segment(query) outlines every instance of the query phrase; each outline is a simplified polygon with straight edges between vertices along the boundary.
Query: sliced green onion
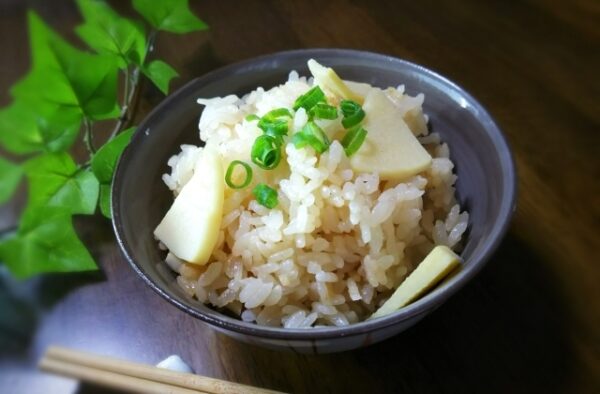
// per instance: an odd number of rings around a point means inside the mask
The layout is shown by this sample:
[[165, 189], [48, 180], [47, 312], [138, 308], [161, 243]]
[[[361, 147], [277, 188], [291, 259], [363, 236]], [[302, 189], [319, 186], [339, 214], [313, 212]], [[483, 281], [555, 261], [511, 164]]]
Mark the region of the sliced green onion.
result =
[[364, 142], [368, 133], [366, 129], [359, 125], [357, 125], [348, 130], [341, 142], [347, 157], [349, 157], [356, 153], [360, 148]]
[[359, 104], [351, 100], [342, 100], [340, 106], [343, 114], [342, 125], [346, 128], [350, 128], [360, 123], [364, 119], [365, 115], [364, 111]]
[[[240, 189], [244, 188], [249, 185], [252, 180], [252, 174], [253, 176], [252, 168], [246, 163], [242, 161], [238, 160], [233, 160], [229, 165], [226, 172], [225, 177], [225, 181], [228, 186], [233, 189]], [[245, 177], [242, 183], [237, 184], [233, 183], [232, 179], [231, 179], [236, 166], [241, 166], [245, 171]]]
[[279, 163], [281, 159], [280, 143], [276, 138], [269, 135], [262, 135], [257, 138], [254, 143], [251, 152], [251, 158], [254, 163], [261, 168], [268, 170], [274, 169]]
[[322, 102], [326, 103], [326, 99], [324, 93], [319, 86], [315, 86], [305, 93], [297, 98], [292, 109], [297, 110], [302, 107], [308, 112], [313, 107], [318, 103]]
[[245, 120], [249, 122], [252, 121], [259, 120], [260, 118], [255, 114], [250, 114], [245, 117]]
[[357, 125], [364, 119], [365, 115], [365, 114], [364, 110], [360, 109], [359, 110], [359, 111], [352, 115], [347, 117], [342, 118], [342, 125], [346, 128], [350, 128]]
[[292, 142], [297, 149], [303, 148], [308, 145], [312, 147], [316, 152], [321, 153], [326, 152], [330, 144], [330, 142], [323, 130], [317, 125], [313, 122], [309, 121], [303, 128], [302, 130], [292, 136]]
[[349, 116], [353, 114], [358, 111], [361, 107], [358, 103], [352, 100], [344, 99], [340, 101], [340, 109], [341, 109], [344, 116]]
[[279, 108], [270, 111], [262, 117], [265, 119], [276, 119], [284, 117], [290, 118], [294, 118], [291, 112], [286, 108]]
[[277, 191], [268, 186], [264, 184], [260, 183], [254, 188], [252, 192], [254, 195], [258, 203], [270, 209], [275, 208], [278, 203], [278, 195]]
[[284, 136], [288, 134], [288, 125], [289, 125], [287, 120], [280, 119], [272, 120], [266, 120], [263, 117], [258, 123], [258, 127], [266, 134], [272, 136]]
[[274, 137], [278, 137], [277, 140], [282, 144], [284, 139], [280, 138], [288, 134], [289, 121], [293, 116], [291, 112], [286, 108], [279, 108], [271, 111], [266, 114], [260, 119], [258, 123], [258, 127], [266, 134]]
[[325, 103], [318, 103], [310, 109], [309, 114], [312, 117], [320, 119], [327, 119], [329, 120], [336, 119], [338, 115], [337, 109], [335, 107]]

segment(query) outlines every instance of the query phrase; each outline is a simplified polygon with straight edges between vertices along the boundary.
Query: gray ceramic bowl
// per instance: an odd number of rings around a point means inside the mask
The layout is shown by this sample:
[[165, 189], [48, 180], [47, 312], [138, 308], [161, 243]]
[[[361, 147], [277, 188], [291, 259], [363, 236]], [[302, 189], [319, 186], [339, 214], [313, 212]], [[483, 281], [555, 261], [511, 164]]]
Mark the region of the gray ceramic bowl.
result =
[[[193, 80], [162, 102], [141, 124], [120, 160], [113, 185], [112, 205], [114, 229], [124, 256], [143, 280], [169, 302], [220, 331], [243, 341], [272, 348], [290, 348], [296, 351], [314, 353], [348, 350], [381, 341], [410, 327], [438, 307], [475, 276], [499, 244], [515, 206], [515, 170], [508, 146], [500, 131], [486, 110], [470, 95], [451, 81], [423, 67], [389, 56], [359, 51], [331, 49], [313, 49], [276, 53], [228, 66]], [[162, 262], [163, 256], [151, 233], [172, 202], [172, 196], [160, 177], [167, 171], [167, 159], [179, 151], [179, 145], [184, 143], [199, 144], [197, 124], [202, 108], [196, 102], [196, 98], [246, 93], [260, 86], [268, 88], [284, 82], [290, 70], [296, 69], [301, 75], [308, 75], [306, 61], [311, 58], [335, 68], [343, 78], [383, 87], [405, 84], [408, 94], [425, 93], [424, 111], [430, 116], [430, 125], [449, 145], [458, 176], [457, 191], [461, 205], [470, 212], [470, 221], [467, 240], [463, 253], [464, 268], [452, 279], [412, 304], [391, 315], [341, 328], [334, 327], [305, 330], [262, 327], [224, 315], [187, 296], [178, 288], [173, 275]]]

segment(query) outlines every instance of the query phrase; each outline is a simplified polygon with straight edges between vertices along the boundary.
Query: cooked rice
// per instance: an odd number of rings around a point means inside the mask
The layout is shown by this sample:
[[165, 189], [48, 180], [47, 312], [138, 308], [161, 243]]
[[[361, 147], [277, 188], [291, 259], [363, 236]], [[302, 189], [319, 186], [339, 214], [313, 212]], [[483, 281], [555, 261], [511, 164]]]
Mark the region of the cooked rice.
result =
[[[178, 274], [177, 281], [186, 293], [218, 308], [226, 308], [246, 322], [290, 328], [306, 328], [328, 325], [343, 326], [366, 319], [381, 305], [435, 245], [445, 245], [456, 249], [467, 227], [468, 213], [460, 210], [455, 198], [453, 164], [449, 157], [449, 149], [436, 133], [429, 134], [422, 108], [424, 97], [421, 93], [415, 97], [404, 94], [404, 86], [385, 90], [413, 131], [434, 159], [428, 170], [400, 183], [380, 181], [377, 174], [353, 172], [339, 142], [334, 141], [328, 151], [319, 156], [311, 149], [297, 149], [288, 142], [282, 163], [273, 171], [265, 171], [253, 166], [254, 175], [251, 186], [241, 190], [226, 188], [222, 223], [217, 243], [209, 262], [203, 266], [188, 264], [169, 253], [165, 263]], [[199, 122], [200, 138], [217, 149], [222, 155], [225, 169], [235, 159], [249, 161], [252, 142], [262, 133], [255, 123], [244, 120], [247, 114], [263, 115], [274, 108], [291, 108], [296, 98], [310, 88], [313, 82], [292, 72], [285, 84], [266, 91], [261, 87], [241, 98], [234, 96], [197, 100], [205, 106]], [[168, 161], [172, 173], [163, 175], [164, 181], [176, 196], [192, 175], [194, 164], [202, 153], [202, 148], [184, 144], [180, 153]], [[260, 181], [275, 187], [279, 195], [279, 205], [274, 209], [268, 209], [255, 202], [251, 190]], [[300, 130], [307, 120], [306, 112], [301, 109], [295, 112], [291, 133]], [[329, 134], [340, 128], [340, 119], [316, 122]]]

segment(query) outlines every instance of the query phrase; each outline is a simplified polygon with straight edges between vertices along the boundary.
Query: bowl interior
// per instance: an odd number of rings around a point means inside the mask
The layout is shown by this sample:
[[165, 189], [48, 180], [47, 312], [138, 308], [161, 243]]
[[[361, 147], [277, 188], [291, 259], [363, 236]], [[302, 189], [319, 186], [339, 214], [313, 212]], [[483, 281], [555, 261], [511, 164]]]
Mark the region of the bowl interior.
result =
[[[306, 61], [312, 57], [324, 64], [334, 67], [344, 79], [366, 82], [379, 87], [405, 85], [407, 93], [414, 95], [421, 92], [425, 94], [424, 110], [430, 120], [430, 129], [440, 133], [444, 142], [448, 142], [458, 178], [456, 186], [460, 205], [470, 212], [470, 223], [467, 240], [462, 256], [465, 262], [465, 268], [450, 281], [400, 312], [385, 318], [352, 326], [393, 323], [437, 306], [476, 273], [500, 240], [513, 209], [514, 197], [514, 171], [508, 147], [496, 126], [482, 107], [467, 93], [442, 77], [417, 65], [386, 56], [363, 52], [343, 50], [308, 50], [279, 53], [223, 68], [193, 81], [167, 99], [152, 112], [140, 126], [120, 161], [113, 185], [113, 219], [118, 239], [126, 257], [146, 281], [160, 293], [181, 308], [214, 325], [262, 334], [303, 335], [290, 330], [257, 327], [220, 314], [184, 294], [175, 283], [175, 278], [162, 261], [165, 253], [158, 249], [152, 233], [172, 202], [172, 195], [161, 179], [161, 175], [169, 171], [167, 164], [169, 157], [177, 153], [181, 144], [200, 144], [197, 125], [203, 107], [196, 103], [197, 97], [209, 97], [233, 94], [242, 95], [259, 87], [269, 88], [284, 82], [290, 70], [295, 69], [302, 75], [308, 75]], [[319, 329], [325, 333], [341, 330], [334, 328]]]

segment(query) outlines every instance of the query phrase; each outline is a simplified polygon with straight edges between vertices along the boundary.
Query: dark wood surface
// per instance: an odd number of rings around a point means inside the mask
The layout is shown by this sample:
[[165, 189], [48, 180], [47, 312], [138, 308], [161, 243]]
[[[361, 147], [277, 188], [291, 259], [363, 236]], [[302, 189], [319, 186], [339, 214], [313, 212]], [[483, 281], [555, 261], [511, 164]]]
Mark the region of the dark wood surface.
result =
[[[48, 344], [57, 344], [153, 364], [173, 353], [181, 355], [200, 374], [297, 393], [446, 392], [537, 392], [600, 393], [600, 4], [597, 0], [561, 2], [536, 0], [522, 1], [211, 1], [192, 1], [194, 10], [211, 25], [210, 31], [181, 36], [163, 35], [157, 40], [157, 53], [181, 71], [176, 87], [212, 69], [254, 56], [287, 49], [315, 47], [343, 47], [370, 50], [408, 59], [438, 71], [470, 90], [494, 115], [513, 148], [519, 174], [519, 207], [506, 240], [481, 274], [449, 302], [412, 329], [381, 344], [343, 354], [304, 356], [249, 347], [219, 334], [168, 304], [139, 280], [120, 255], [109, 224], [98, 217], [81, 221], [81, 235], [102, 267], [102, 272], [77, 275], [50, 275], [17, 284], [2, 274], [0, 311], [5, 321], [0, 332], [0, 393], [50, 393], [93, 392], [97, 389], [35, 371], [35, 362]], [[71, 29], [81, 19], [72, 1], [36, 1], [0, 0], [0, 104], [8, 104], [8, 87], [26, 72], [29, 63], [25, 17], [27, 6], [35, 9], [53, 26], [74, 41]], [[23, 200], [17, 200], [0, 210], [0, 226], [10, 227]], [[162, 99], [159, 92], [145, 88], [138, 118]], [[122, 0], [117, 7], [127, 12]]]

